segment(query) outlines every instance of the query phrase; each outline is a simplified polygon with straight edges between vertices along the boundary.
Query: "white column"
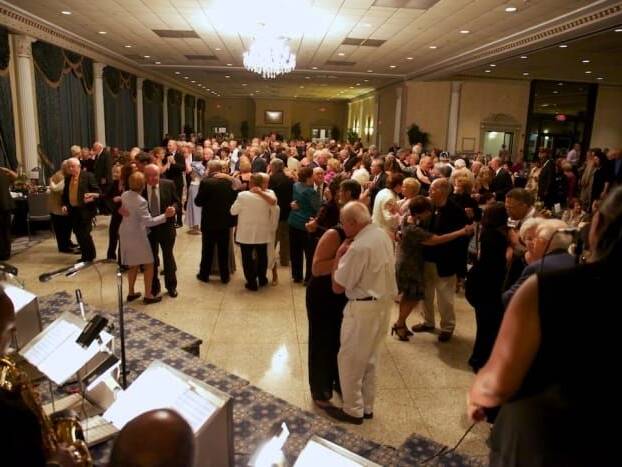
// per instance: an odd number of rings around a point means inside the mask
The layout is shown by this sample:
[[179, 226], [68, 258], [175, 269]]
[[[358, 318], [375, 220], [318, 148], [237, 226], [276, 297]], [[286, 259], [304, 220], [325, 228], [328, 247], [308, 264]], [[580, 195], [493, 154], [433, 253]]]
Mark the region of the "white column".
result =
[[137, 77], [136, 86], [136, 109], [137, 139], [137, 144], [139, 148], [144, 148], [145, 144], [144, 137], [144, 126], [143, 103], [143, 86], [144, 78]]
[[195, 95], [194, 115], [194, 121], [193, 130], [195, 134], [198, 133], [197, 125], [198, 121], [198, 99]]
[[393, 139], [393, 143], [397, 143], [398, 147], [400, 144], [401, 127], [402, 103], [402, 93], [403, 89], [400, 85], [396, 90], [395, 118]]
[[[346, 133], [353, 127], [352, 112], [352, 103], [350, 102], [348, 102], [348, 112]], [[344, 133], [344, 140], [346, 139]]]
[[95, 139], [103, 145], [106, 146], [105, 117], [103, 87], [103, 70], [106, 65], [98, 62], [93, 62], [94, 80], [94, 96], [95, 124]]
[[22, 162], [26, 173], [38, 166], [38, 159], [37, 146], [39, 139], [37, 132], [37, 117], [34, 69], [31, 44], [36, 41], [34, 38], [24, 35], [15, 35], [15, 50], [17, 58], [17, 73], [16, 80], [18, 92], [19, 104], [19, 121], [20, 125]]
[[372, 120], [374, 129], [374, 138], [375, 144], [378, 150], [378, 151], [382, 151], [381, 146], [383, 144], [381, 136], [380, 129], [382, 123], [380, 120], [380, 112], [379, 114], [380, 106], [380, 95], [378, 92], [375, 96], [375, 108], [374, 112], [375, 114]]
[[169, 133], [168, 124], [168, 92], [169, 88], [165, 86], [164, 85], [164, 89], [163, 110], [163, 124], [162, 128], [163, 134], [167, 134]]
[[459, 116], [459, 112], [461, 93], [462, 82], [458, 81], [453, 81], [451, 84], [451, 94], [449, 115], [447, 137], [447, 148], [446, 148], [450, 155], [454, 155], [456, 152], [458, 128]]
[[185, 95], [182, 91], [181, 102], [181, 118], [180, 133], [184, 133], [185, 117]]

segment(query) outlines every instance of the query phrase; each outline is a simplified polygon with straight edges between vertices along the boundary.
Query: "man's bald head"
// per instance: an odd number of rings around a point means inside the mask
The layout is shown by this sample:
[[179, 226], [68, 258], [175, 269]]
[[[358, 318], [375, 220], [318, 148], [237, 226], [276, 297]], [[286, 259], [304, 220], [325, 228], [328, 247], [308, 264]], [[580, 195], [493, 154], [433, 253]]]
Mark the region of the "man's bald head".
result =
[[145, 176], [147, 184], [150, 186], [154, 186], [158, 185], [160, 176], [160, 168], [155, 164], [149, 164], [144, 167], [143, 172]]
[[191, 427], [177, 412], [167, 409], [160, 409], [147, 412], [135, 418], [126, 424], [115, 441], [111, 454], [109, 467], [192, 467], [194, 463], [194, 437]]
[[350, 201], [344, 205], [340, 212], [340, 219], [344, 230], [348, 238], [353, 238], [364, 228], [371, 222], [371, 217], [368, 208], [363, 203], [356, 201]]

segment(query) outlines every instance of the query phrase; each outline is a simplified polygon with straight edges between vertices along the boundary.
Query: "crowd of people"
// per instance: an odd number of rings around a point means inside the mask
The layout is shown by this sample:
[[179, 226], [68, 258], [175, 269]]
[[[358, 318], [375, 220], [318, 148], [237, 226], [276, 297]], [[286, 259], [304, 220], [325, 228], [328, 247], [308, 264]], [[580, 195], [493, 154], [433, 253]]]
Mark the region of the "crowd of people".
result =
[[[476, 334], [469, 364], [478, 375], [470, 400], [471, 416], [476, 420], [495, 417], [481, 408], [493, 408], [513, 397], [508, 391], [494, 397], [481, 388], [497, 372], [512, 380], [512, 392], [521, 386], [510, 370], [518, 364], [503, 354], [503, 338], [515, 346], [521, 329], [517, 310], [530, 301], [540, 304], [540, 318], [553, 327], [541, 308], [553, 306], [537, 285], [540, 280], [560, 285], [576, 268], [582, 244], [601, 264], [605, 253], [598, 249], [603, 237], [587, 232], [605, 228], [602, 223], [620, 222], [620, 214], [609, 200], [619, 198], [622, 175], [621, 149], [582, 151], [577, 144], [565, 156], [556, 158], [544, 147], [534, 162], [510, 161], [507, 149], [492, 157], [479, 154], [454, 158], [438, 150], [427, 151], [419, 144], [382, 155], [376, 147], [358, 143], [279, 141], [275, 135], [244, 141], [192, 137], [169, 140], [147, 153], [135, 148], [128, 152], [108, 151], [97, 142], [89, 152], [76, 147], [50, 183], [52, 215], [69, 220], [73, 230], [55, 228], [59, 252], [80, 253], [83, 262], [97, 257], [90, 232], [96, 212], [110, 214], [108, 257], [129, 270], [129, 302], [141, 296], [133, 287], [140, 269], [144, 274], [144, 304], [162, 300], [158, 269], [163, 266], [164, 284], [170, 298], [178, 296], [174, 248], [176, 231], [185, 219], [188, 234], [202, 234], [202, 252], [196, 280], [208, 283], [215, 275], [226, 285], [235, 269], [235, 244], [240, 248], [246, 290], [256, 293], [268, 285], [279, 286], [278, 265], [291, 267], [292, 280], [305, 286], [309, 331], [309, 386], [315, 404], [337, 420], [358, 424], [373, 417], [375, 380], [380, 345], [388, 330], [400, 341], [409, 341], [417, 332], [437, 333], [440, 344], [451, 340], [456, 327], [455, 296], [462, 290], [475, 311]], [[393, 301], [399, 302], [398, 318], [392, 325], [388, 322]], [[421, 304], [421, 321], [408, 324], [412, 311]], [[530, 328], [542, 346], [549, 337]], [[617, 267], [608, 262], [597, 269], [599, 273]], [[344, 402], [339, 408], [333, 404], [335, 391]], [[505, 454], [517, 445], [505, 444], [498, 449]], [[592, 270], [588, 268], [569, 280], [579, 280]], [[521, 371], [528, 367], [528, 358], [521, 354]], [[70, 243], [72, 230], [79, 246]], [[441, 316], [438, 331], [435, 310]], [[530, 350], [539, 355], [536, 343]]]

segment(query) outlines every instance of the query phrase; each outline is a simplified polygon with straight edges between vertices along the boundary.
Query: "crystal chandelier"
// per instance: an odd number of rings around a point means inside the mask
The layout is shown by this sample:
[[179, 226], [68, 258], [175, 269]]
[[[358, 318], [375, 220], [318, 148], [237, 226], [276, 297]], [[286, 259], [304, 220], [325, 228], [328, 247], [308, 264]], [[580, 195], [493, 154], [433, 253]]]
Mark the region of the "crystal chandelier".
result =
[[255, 38], [248, 51], [243, 53], [243, 59], [244, 67], [250, 71], [260, 74], [265, 79], [269, 78], [272, 79], [281, 74], [291, 72], [296, 67], [296, 56], [292, 53], [286, 39], [272, 36], [263, 35]]

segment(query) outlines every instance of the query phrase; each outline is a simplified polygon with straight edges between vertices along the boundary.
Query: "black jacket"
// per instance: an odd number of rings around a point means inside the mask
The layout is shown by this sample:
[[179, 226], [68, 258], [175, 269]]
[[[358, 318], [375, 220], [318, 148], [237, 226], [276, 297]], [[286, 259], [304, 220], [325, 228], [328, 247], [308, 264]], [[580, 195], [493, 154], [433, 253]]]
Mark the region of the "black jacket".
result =
[[[175, 184], [173, 181], [160, 178], [159, 182], [160, 212], [158, 213], [150, 213], [154, 216], [164, 213], [167, 207], [174, 206], [178, 213], [181, 208], [180, 200], [177, 194]], [[150, 232], [159, 235], [170, 235], [175, 236], [175, 228], [174, 224], [175, 220], [175, 216], [169, 218], [162, 224], [150, 228]], [[146, 192], [152, 188], [148, 184], [142, 194], [142, 195], [145, 200], [149, 201], [148, 192]]]
[[555, 193], [555, 175], [556, 171], [555, 166], [555, 161], [552, 159], [547, 159], [543, 165], [538, 178], [538, 199], [546, 203], [554, 197]]
[[[174, 164], [170, 165], [166, 173], [167, 178], [175, 182], [178, 187], [183, 185], [183, 176], [185, 172], [186, 167], [185, 160], [182, 154], [178, 150], [174, 155]], [[174, 154], [168, 153], [167, 156], [168, 157]]]
[[11, 196], [10, 191], [10, 184], [9, 177], [4, 173], [0, 170], [0, 211], [8, 211], [14, 208], [14, 202]]
[[106, 185], [112, 182], [112, 157], [109, 151], [104, 149], [99, 156], [95, 159], [93, 171], [97, 185]]
[[277, 202], [280, 208], [279, 221], [287, 221], [291, 209], [290, 205], [293, 199], [293, 180], [284, 173], [281, 171], [270, 176], [269, 189], [273, 190], [277, 197]]
[[235, 200], [237, 195], [235, 190], [233, 190], [231, 181], [223, 178], [218, 178], [211, 176], [207, 176], [201, 181], [197, 195], [194, 201], [196, 206], [202, 207], [201, 220], [201, 226], [202, 230], [213, 230], [229, 228], [234, 225], [234, 218], [230, 213], [230, 209]]
[[[436, 263], [439, 276], [444, 277], [452, 276], [460, 271], [463, 262], [462, 255], [463, 253], [462, 242], [458, 239], [440, 245], [424, 247], [423, 254], [425, 261]], [[430, 220], [429, 231], [435, 234], [440, 235], [452, 232], [462, 228], [469, 222], [463, 209], [450, 199], [448, 199], [445, 205], [435, 210]]]
[[75, 208], [70, 206], [69, 191], [72, 177], [70, 176], [65, 177], [65, 182], [62, 197], [62, 203], [69, 209], [80, 209], [84, 218], [93, 218], [97, 213], [97, 202], [84, 203], [84, 195], [87, 193], [100, 193], [100, 189], [93, 174], [82, 170], [79, 175], [78, 184], [78, 191], [77, 198], [78, 204]]
[[497, 174], [494, 177], [490, 185], [490, 191], [494, 193], [496, 200], [503, 202], [508, 191], [510, 191], [513, 187], [513, 182], [510, 174], [505, 169], [501, 168]]

